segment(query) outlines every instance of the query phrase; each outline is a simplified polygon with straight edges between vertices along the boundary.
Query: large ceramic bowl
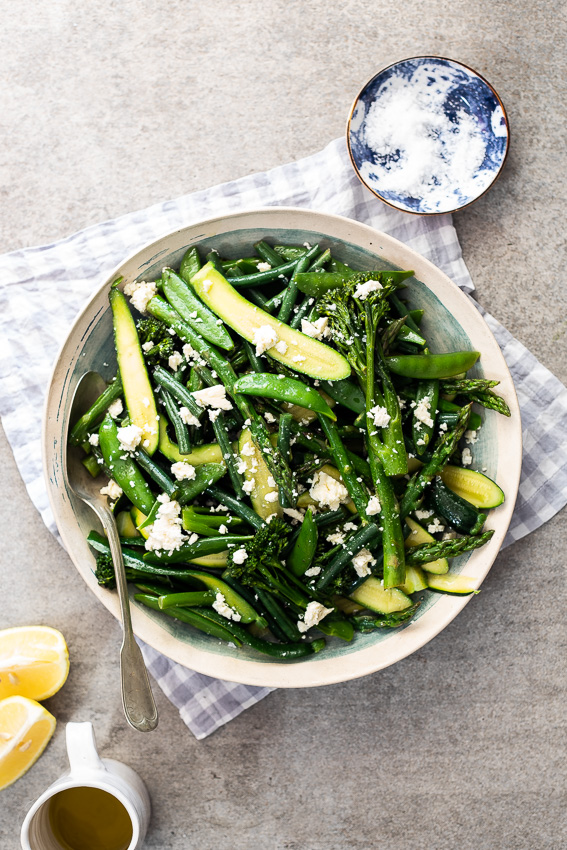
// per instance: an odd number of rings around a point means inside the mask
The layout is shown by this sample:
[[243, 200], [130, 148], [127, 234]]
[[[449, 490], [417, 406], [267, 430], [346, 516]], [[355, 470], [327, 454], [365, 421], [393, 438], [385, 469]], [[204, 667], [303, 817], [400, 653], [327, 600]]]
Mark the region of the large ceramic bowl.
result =
[[[504, 504], [490, 513], [487, 526], [496, 530], [489, 545], [452, 561], [452, 570], [473, 576], [480, 585], [496, 557], [510, 521], [518, 487], [521, 461], [521, 437], [519, 412], [512, 379], [495, 339], [472, 303], [439, 269], [398, 241], [357, 222], [335, 216], [298, 209], [272, 208], [259, 211], [237, 213], [180, 229], [152, 243], [123, 262], [93, 296], [72, 327], [56, 362], [47, 400], [44, 427], [45, 474], [51, 504], [63, 541], [80, 574], [102, 604], [119, 617], [117, 594], [99, 587], [93, 575], [94, 557], [85, 539], [89, 530], [97, 525], [95, 515], [73, 495], [65, 479], [65, 445], [71, 403], [78, 380], [87, 370], [96, 370], [109, 380], [116, 371], [108, 293], [111, 282], [121, 274], [127, 282], [139, 277], [153, 280], [165, 265], [176, 266], [189, 245], [217, 248], [223, 256], [249, 255], [252, 244], [263, 237], [279, 243], [316, 243], [332, 249], [334, 255], [358, 269], [399, 268], [416, 270], [408, 289], [410, 304], [425, 308], [423, 326], [433, 351], [475, 349], [483, 353], [474, 373], [500, 380], [500, 389], [513, 413], [509, 419], [489, 411], [474, 450], [474, 468], [486, 468], [488, 476], [497, 480], [507, 495]], [[140, 638], [175, 661], [199, 672], [223, 679], [262, 686], [303, 687], [336, 683], [369, 674], [402, 659], [432, 639], [474, 598], [476, 605], [482, 605], [482, 597], [457, 597], [426, 592], [416, 617], [404, 628], [357, 635], [350, 644], [330, 638], [324, 651], [305, 659], [291, 662], [269, 660], [243, 647], [237, 650], [132, 601], [134, 631]]]

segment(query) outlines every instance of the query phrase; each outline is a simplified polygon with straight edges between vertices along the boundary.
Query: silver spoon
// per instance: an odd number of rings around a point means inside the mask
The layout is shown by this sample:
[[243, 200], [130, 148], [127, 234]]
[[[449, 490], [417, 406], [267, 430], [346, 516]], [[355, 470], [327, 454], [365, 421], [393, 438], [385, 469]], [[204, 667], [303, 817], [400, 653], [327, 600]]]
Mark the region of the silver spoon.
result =
[[[100, 495], [101, 482], [99, 478], [93, 479], [81, 462], [81, 450], [68, 445], [66, 456], [66, 478], [73, 492], [97, 514], [107, 535], [114, 567], [121, 612], [123, 636], [120, 655], [122, 703], [127, 721], [132, 727], [140, 731], [150, 731], [156, 728], [158, 721], [157, 711], [142, 653], [134, 638], [126, 576], [116, 521], [105, 496]], [[88, 372], [80, 380], [74, 395], [69, 422], [73, 423], [94, 401], [104, 388], [100, 376], [94, 372]]]

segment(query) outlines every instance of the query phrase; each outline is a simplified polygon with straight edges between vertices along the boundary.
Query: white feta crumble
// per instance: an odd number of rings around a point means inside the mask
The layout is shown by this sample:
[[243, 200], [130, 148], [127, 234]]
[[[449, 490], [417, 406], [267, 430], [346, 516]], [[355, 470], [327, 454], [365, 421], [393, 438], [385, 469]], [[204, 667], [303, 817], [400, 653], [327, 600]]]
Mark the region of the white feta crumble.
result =
[[300, 363], [305, 361], [306, 359], [306, 357], [298, 354], [299, 355], [295, 355], [292, 359], [293, 362]]
[[436, 516], [431, 524], [430, 522], [427, 527], [428, 532], [431, 534], [442, 532], [445, 530], [445, 527]]
[[349, 521], [344, 524], [343, 529], [344, 532], [352, 531], [356, 531], [358, 527], [355, 523]]
[[117, 500], [122, 494], [122, 488], [112, 479], [110, 479], [107, 485], [101, 488], [100, 491], [101, 495], [106, 495], [109, 499], [113, 500]]
[[266, 262], [259, 262], [257, 266], [257, 270], [260, 272], [270, 271], [272, 267], [270, 263]]
[[287, 343], [283, 340], [279, 340], [276, 344], [275, 347], [276, 351], [282, 355], [285, 355], [288, 349], [288, 347]]
[[320, 602], [313, 601], [308, 604], [303, 616], [303, 619], [298, 620], [297, 625], [300, 632], [304, 633], [310, 628], [317, 625], [320, 621], [334, 610], [334, 608], [325, 608]]
[[333, 545], [341, 545], [344, 543], [345, 537], [343, 533], [339, 532], [335, 532], [327, 535], [326, 540]]
[[205, 293], [208, 293], [212, 286], [213, 286], [213, 282], [209, 279], [205, 279], [202, 283], [202, 287]]
[[464, 467], [470, 466], [472, 462], [472, 455], [470, 449], [467, 447], [465, 447], [462, 452], [461, 460], [463, 468]]
[[89, 436], [88, 441], [90, 445], [94, 446], [98, 446], [100, 441], [99, 439], [99, 435], [96, 433], [94, 433]]
[[256, 347], [256, 355], [260, 356], [266, 351], [275, 346], [279, 339], [278, 335], [273, 327], [269, 325], [263, 325], [255, 330], [253, 337], [253, 342]]
[[381, 504], [377, 496], [373, 495], [369, 500], [366, 510], [367, 515], [375, 515], [381, 512]]
[[232, 556], [233, 562], [237, 564], [243, 564], [246, 559], [248, 558], [248, 554], [244, 548], [240, 548], [235, 551]]
[[376, 427], [387, 427], [389, 423], [391, 418], [387, 411], [386, 407], [377, 405], [368, 411], [367, 416], [372, 419]]
[[149, 528], [149, 535], [145, 543], [145, 548], [150, 551], [161, 550], [170, 552], [180, 548], [184, 540], [183, 532], [181, 524], [180, 512], [181, 508], [178, 502], [169, 498], [166, 494], [162, 494], [157, 498], [161, 503], [153, 523]]
[[148, 408], [150, 405], [150, 399], [146, 396], [142, 398], [142, 402], [145, 407]]
[[278, 499], [278, 491], [270, 491], [265, 494], [264, 499], [265, 501], [269, 503], [276, 502]]
[[477, 430], [469, 430], [471, 429], [465, 431], [464, 436], [465, 441], [467, 445], [474, 445], [478, 439]]
[[236, 466], [237, 472], [241, 475], [245, 474], [248, 468], [247, 464], [245, 460], [240, 459], [239, 461], [238, 459]]
[[327, 506], [332, 510], [337, 510], [342, 502], [347, 501], [349, 497], [347, 489], [342, 483], [326, 473], [320, 471], [315, 474], [309, 493], [311, 497], [322, 506]]
[[223, 524], [219, 526], [219, 533], [223, 535], [228, 533], [228, 529], [227, 525]]
[[193, 392], [194, 398], [201, 407], [209, 407], [221, 410], [231, 410], [233, 406], [231, 402], [226, 397], [226, 387], [222, 384], [218, 384]]
[[123, 403], [121, 398], [117, 398], [110, 404], [108, 408], [108, 412], [113, 419], [118, 418], [123, 412]]
[[196, 476], [196, 471], [194, 466], [187, 462], [183, 461], [172, 463], [171, 471], [177, 480], [194, 480]]
[[358, 284], [354, 293], [354, 297], [360, 300], [365, 300], [371, 292], [383, 289], [382, 285], [379, 281], [373, 280], [366, 281], [368, 282]]
[[269, 411], [265, 411], [264, 416], [265, 419], [268, 424], [272, 424], [276, 422], [276, 417]]
[[192, 414], [187, 407], [183, 406], [179, 409], [179, 415], [181, 419], [184, 424], [199, 427], [201, 426], [201, 424], [197, 417]]
[[168, 364], [171, 369], [176, 372], [181, 364], [183, 363], [184, 358], [180, 352], [175, 351], [168, 357]]
[[243, 446], [240, 451], [241, 455], [248, 457], [253, 457], [255, 454], [255, 448], [253, 444], [248, 440]]
[[456, 539], [458, 534], [454, 531], [448, 531], [450, 532], [445, 532], [442, 536], [442, 540], [449, 540]]
[[198, 352], [195, 351], [190, 344], [187, 343], [182, 346], [182, 352], [185, 359], [189, 360], [194, 359], [199, 357]]
[[314, 339], [321, 339], [328, 335], [329, 335], [330, 330], [328, 326], [328, 317], [321, 317], [312, 322], [305, 319], [301, 319], [301, 332], [306, 335]]
[[445, 432], [448, 430], [448, 426], [447, 423], [443, 422], [439, 424], [439, 431], [441, 432]]
[[276, 482], [274, 478], [270, 475], [267, 480], [268, 486], [275, 488], [276, 486]]
[[308, 577], [310, 577], [317, 576], [321, 571], [321, 567], [317, 566], [314, 566], [305, 571], [304, 575]]
[[154, 347], [154, 343], [152, 339], [142, 344], [142, 350], [147, 353], [148, 352]]
[[220, 615], [226, 618], [237, 622], [241, 620], [241, 615], [228, 605], [223, 594], [219, 592], [217, 592], [215, 600], [212, 604], [212, 608], [217, 611]]
[[252, 478], [243, 483], [242, 487], [243, 491], [249, 495], [254, 490], [255, 486], [255, 480], [256, 479]]
[[417, 509], [413, 512], [418, 521], [419, 520], [427, 519], [433, 515], [433, 511], [425, 509]]
[[414, 415], [417, 420], [428, 427], [433, 427], [434, 423], [430, 413], [431, 403], [428, 398], [423, 398], [414, 406]]
[[375, 565], [376, 560], [368, 549], [362, 548], [352, 559], [352, 563], [356, 572], [359, 577], [363, 577], [371, 574], [371, 565]]
[[217, 421], [216, 420], [219, 416], [221, 412], [221, 410], [217, 409], [212, 409], [212, 408], [208, 410], [209, 421], [213, 422]]
[[125, 285], [124, 290], [124, 294], [130, 298], [130, 303], [141, 313], [145, 313], [149, 302], [157, 293], [157, 286], [155, 282], [135, 281]]
[[290, 508], [284, 508], [283, 511], [285, 515], [298, 522], [303, 522], [304, 518], [304, 513], [298, 509]]
[[117, 436], [122, 450], [128, 452], [134, 451], [141, 441], [142, 433], [143, 433], [142, 428], [134, 424], [131, 424], [117, 429]]

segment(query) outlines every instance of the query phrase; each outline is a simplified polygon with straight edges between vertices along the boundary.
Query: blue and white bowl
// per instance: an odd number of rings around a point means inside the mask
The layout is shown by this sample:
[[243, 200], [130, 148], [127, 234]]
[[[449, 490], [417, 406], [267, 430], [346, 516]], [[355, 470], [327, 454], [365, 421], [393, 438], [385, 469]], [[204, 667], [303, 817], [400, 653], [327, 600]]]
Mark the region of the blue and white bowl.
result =
[[423, 56], [404, 60], [383, 69], [365, 85], [355, 100], [347, 124], [347, 141], [353, 166], [361, 181], [384, 202], [403, 211], [420, 214], [436, 214], [456, 211], [470, 204], [484, 194], [496, 180], [505, 162], [509, 145], [509, 125], [502, 101], [491, 85], [479, 74], [458, 62], [444, 58]]

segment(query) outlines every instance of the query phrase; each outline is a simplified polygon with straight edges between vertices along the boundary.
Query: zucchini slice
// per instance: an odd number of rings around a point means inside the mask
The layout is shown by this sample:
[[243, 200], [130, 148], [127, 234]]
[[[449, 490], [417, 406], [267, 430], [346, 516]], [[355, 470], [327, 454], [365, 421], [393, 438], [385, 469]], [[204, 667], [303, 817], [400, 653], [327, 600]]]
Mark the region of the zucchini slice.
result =
[[194, 466], [198, 466], [207, 463], [224, 464], [221, 447], [216, 443], [206, 444], [195, 447], [189, 454], [183, 455], [179, 452], [177, 444], [171, 441], [167, 433], [167, 421], [163, 413], [160, 413], [159, 432], [159, 450], [167, 459], [173, 463], [181, 461]]
[[[405, 549], [426, 543], [434, 542], [435, 538], [413, 519], [407, 516], [405, 521], [410, 529], [410, 533], [405, 540]], [[427, 563], [428, 572], [436, 574], [446, 574], [449, 569], [449, 564], [447, 558], [441, 558], [434, 561]], [[406, 576], [411, 567], [406, 566]], [[426, 583], [423, 587], [427, 587]]]
[[251, 502], [255, 512], [264, 520], [274, 514], [280, 519], [283, 515], [283, 510], [278, 499], [271, 501], [266, 500], [266, 495], [277, 491], [277, 486], [270, 483], [273, 479], [261, 453], [254, 443], [249, 428], [244, 428], [241, 433], [238, 445], [239, 456], [246, 465], [244, 476], [247, 481], [254, 481], [254, 486], [250, 494]]
[[158, 447], [159, 435], [159, 419], [154, 395], [145, 364], [134, 320], [124, 294], [113, 284], [109, 297], [112, 310], [115, 342], [118, 364], [130, 421], [142, 429], [141, 444], [148, 455], [152, 455]]
[[227, 566], [228, 560], [228, 550], [222, 552], [205, 555], [196, 558], [188, 559], [188, 563], [209, 568], [223, 568]]
[[115, 519], [120, 537], [133, 538], [141, 536], [139, 531], [134, 523], [130, 512], [126, 511], [120, 511]]
[[425, 571], [425, 575], [429, 589], [452, 594], [464, 595], [479, 592], [476, 588], [476, 579], [458, 574], [434, 575]]
[[483, 509], [496, 508], [504, 502], [505, 496], [501, 488], [491, 479], [479, 472], [466, 468], [450, 465], [446, 465], [440, 475], [445, 485], [462, 498], [469, 502], [477, 508]]
[[412, 605], [412, 601], [403, 591], [398, 588], [384, 588], [383, 583], [371, 575], [366, 581], [349, 594], [349, 598], [365, 608], [372, 611], [383, 614], [388, 614], [405, 610]]
[[408, 595], [427, 589], [428, 585], [424, 572], [421, 568], [416, 566], [406, 565], [406, 574], [404, 583], [400, 587], [401, 590]]
[[440, 477], [436, 477], [429, 491], [428, 498], [429, 503], [436, 513], [445, 519], [450, 526], [460, 533], [469, 534], [479, 521], [479, 511], [469, 502], [461, 497], [447, 486]]
[[267, 326], [275, 331], [279, 341], [285, 343], [286, 349], [283, 354], [274, 347], [269, 349], [270, 357], [297, 372], [316, 378], [334, 381], [349, 377], [351, 370], [348, 361], [339, 353], [325, 344], [305, 335], [267, 313], [244, 298], [211, 264], [207, 263], [191, 280], [191, 284], [199, 297], [216, 315], [248, 341], [253, 343], [256, 332]]
[[137, 533], [140, 533], [144, 539], [148, 539], [150, 533], [148, 527], [141, 527], [148, 517], [137, 507], [133, 506], [131, 509], [130, 513], [132, 521]]

